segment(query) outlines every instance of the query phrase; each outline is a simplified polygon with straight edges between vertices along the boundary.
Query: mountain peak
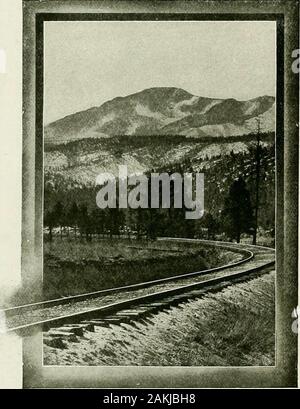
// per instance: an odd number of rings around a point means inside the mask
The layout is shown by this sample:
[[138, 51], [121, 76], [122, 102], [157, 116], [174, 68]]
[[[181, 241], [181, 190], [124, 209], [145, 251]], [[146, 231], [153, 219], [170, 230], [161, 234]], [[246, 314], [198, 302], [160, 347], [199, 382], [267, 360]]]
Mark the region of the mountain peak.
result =
[[193, 97], [193, 95], [185, 90], [181, 88], [173, 87], [151, 87], [137, 92], [124, 97], [122, 98], [153, 98], [157, 99], [160, 98], [164, 99], [169, 98], [173, 98], [176, 100], [187, 99]]
[[118, 135], [183, 135], [196, 137], [207, 136], [227, 136], [242, 135], [251, 132], [251, 120], [259, 115], [266, 117], [267, 130], [274, 130], [275, 124], [274, 113], [271, 109], [275, 101], [275, 97], [263, 96], [246, 101], [239, 101], [233, 98], [223, 99], [216, 99], [196, 96], [181, 88], [171, 87], [151, 87], [127, 96], [118, 97], [104, 103], [100, 107], [96, 107], [70, 115], [45, 127], [45, 141], [49, 143], [59, 143], [86, 138], [100, 138]]

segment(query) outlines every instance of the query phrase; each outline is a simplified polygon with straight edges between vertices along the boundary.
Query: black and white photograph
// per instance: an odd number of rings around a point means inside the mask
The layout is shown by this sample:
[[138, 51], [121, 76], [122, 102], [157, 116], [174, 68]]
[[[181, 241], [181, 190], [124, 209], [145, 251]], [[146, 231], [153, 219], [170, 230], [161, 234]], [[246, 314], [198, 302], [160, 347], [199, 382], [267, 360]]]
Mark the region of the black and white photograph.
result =
[[[275, 265], [275, 196], [276, 28], [274, 22], [162, 22], [85, 22], [46, 22], [44, 28], [44, 192], [43, 295], [45, 300], [50, 300], [69, 299], [60, 312], [48, 303], [41, 313], [47, 318], [69, 315], [44, 331], [44, 364], [51, 365], [140, 365], [210, 366], [275, 365]], [[196, 207], [200, 203], [200, 194], [204, 195], [201, 211], [190, 211], [192, 218], [187, 218], [184, 199], [175, 207], [175, 195], [191, 187]], [[204, 175], [204, 186], [196, 185], [196, 173]], [[161, 189], [154, 204], [152, 198], [156, 186]], [[190, 187], [183, 177], [189, 173], [192, 178]], [[113, 179], [104, 177], [113, 175], [115, 190], [109, 191]], [[128, 186], [124, 199], [121, 182]], [[148, 188], [143, 193], [144, 177]], [[122, 180], [121, 169], [127, 173]]]

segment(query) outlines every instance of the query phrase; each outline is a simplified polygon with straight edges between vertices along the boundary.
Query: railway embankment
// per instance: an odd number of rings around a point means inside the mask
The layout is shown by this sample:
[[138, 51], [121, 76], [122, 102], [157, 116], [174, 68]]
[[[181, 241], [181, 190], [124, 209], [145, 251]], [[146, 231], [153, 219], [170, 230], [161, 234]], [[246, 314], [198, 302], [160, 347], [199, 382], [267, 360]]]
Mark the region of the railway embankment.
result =
[[131, 325], [124, 323], [122, 325], [96, 326], [94, 332], [86, 331], [80, 342], [66, 342], [64, 348], [55, 348], [44, 345], [44, 365], [93, 365], [194, 366], [273, 366], [275, 362], [275, 283], [275, 271], [266, 274], [229, 286], [218, 292], [204, 294], [202, 297], [189, 301], [159, 312], [142, 321], [138, 321]]

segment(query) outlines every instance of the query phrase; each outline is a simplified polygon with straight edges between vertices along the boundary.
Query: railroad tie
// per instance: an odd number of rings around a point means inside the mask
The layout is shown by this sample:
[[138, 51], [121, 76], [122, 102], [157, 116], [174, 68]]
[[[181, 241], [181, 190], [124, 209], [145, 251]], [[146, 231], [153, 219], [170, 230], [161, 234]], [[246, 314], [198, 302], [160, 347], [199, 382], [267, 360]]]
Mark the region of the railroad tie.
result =
[[100, 327], [109, 327], [109, 323], [108, 322], [103, 320], [104, 319], [95, 319], [91, 320], [86, 320], [82, 322], [82, 324], [87, 325], [92, 325], [94, 328], [99, 326]]
[[78, 336], [83, 336], [84, 332], [83, 328], [78, 326], [73, 326], [75, 325], [69, 326], [66, 325], [58, 328], [56, 328], [56, 331], [69, 333], [74, 334]]
[[74, 333], [70, 332], [61, 331], [52, 329], [46, 333], [46, 337], [54, 337], [59, 338], [72, 342], [78, 342], [78, 338], [77, 337]]
[[64, 324], [64, 327], [83, 328], [82, 329], [89, 332], [93, 332], [95, 331], [94, 324], [90, 323], [81, 323], [79, 324]]
[[65, 342], [63, 342], [62, 338], [45, 336], [43, 338], [43, 343], [48, 346], [54, 348], [64, 349], [68, 347], [67, 346]]
[[108, 323], [109, 325], [113, 324], [115, 325], [119, 325], [121, 322], [128, 321], [128, 319], [129, 318], [125, 317], [108, 316], [102, 319], [103, 321]]

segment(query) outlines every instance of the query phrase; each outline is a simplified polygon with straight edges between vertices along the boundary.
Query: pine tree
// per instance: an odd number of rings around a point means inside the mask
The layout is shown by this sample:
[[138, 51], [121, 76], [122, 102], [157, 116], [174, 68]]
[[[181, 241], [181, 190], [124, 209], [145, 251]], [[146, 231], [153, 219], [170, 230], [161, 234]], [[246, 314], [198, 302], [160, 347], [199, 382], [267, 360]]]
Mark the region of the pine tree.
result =
[[82, 238], [85, 233], [86, 236], [86, 240], [88, 237], [87, 233], [88, 231], [88, 213], [87, 206], [84, 204], [83, 204], [79, 206], [78, 215], [78, 222], [80, 234], [81, 238]]
[[44, 220], [44, 226], [47, 226], [49, 230], [49, 241], [52, 241], [53, 236], [52, 231], [53, 231], [53, 227], [55, 227], [55, 220], [54, 213], [50, 211], [48, 211], [45, 213]]
[[241, 233], [250, 233], [253, 227], [253, 210], [251, 204], [249, 191], [247, 190], [245, 181], [241, 178], [237, 179], [239, 180], [233, 182], [230, 188], [229, 195], [226, 197], [223, 212], [222, 212], [224, 227], [225, 232], [229, 235], [230, 238], [235, 239], [239, 244], [240, 240]]
[[55, 225], [60, 227], [60, 236], [62, 240], [62, 230], [64, 226], [65, 222], [65, 216], [63, 204], [59, 201], [55, 204], [53, 211], [53, 216], [55, 221]]
[[74, 229], [74, 236], [76, 240], [76, 235], [78, 223], [79, 211], [78, 207], [76, 203], [77, 202], [73, 202], [70, 208], [68, 213], [67, 218], [68, 225], [73, 227]]
[[215, 239], [215, 236], [218, 231], [219, 227], [219, 224], [217, 220], [213, 217], [211, 213], [206, 213], [203, 219], [202, 223], [203, 227], [207, 228], [207, 235], [208, 239]]

